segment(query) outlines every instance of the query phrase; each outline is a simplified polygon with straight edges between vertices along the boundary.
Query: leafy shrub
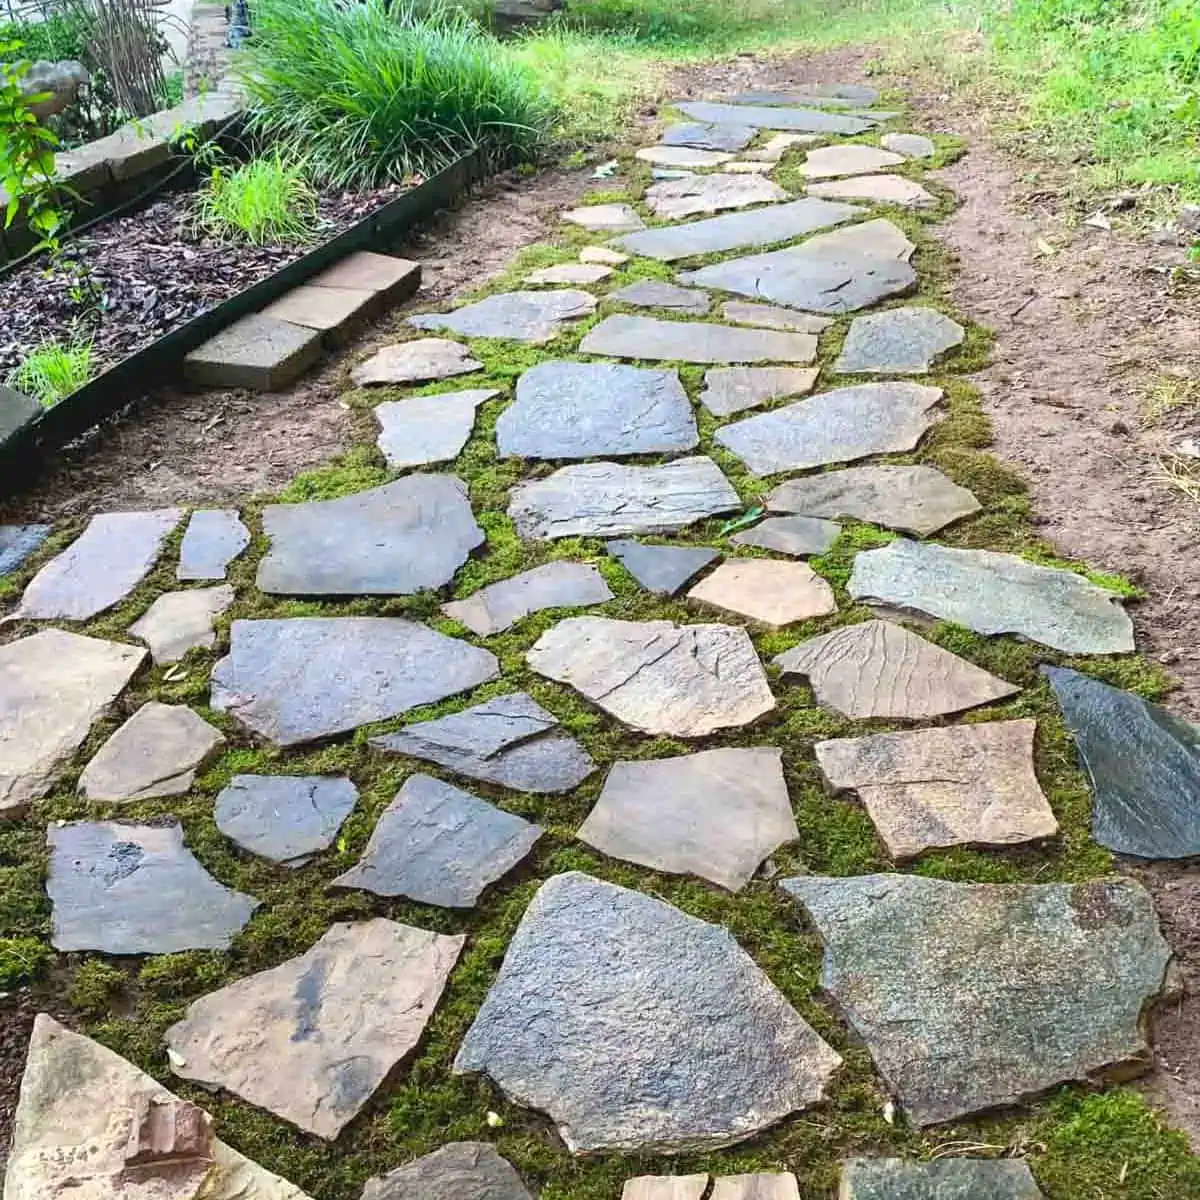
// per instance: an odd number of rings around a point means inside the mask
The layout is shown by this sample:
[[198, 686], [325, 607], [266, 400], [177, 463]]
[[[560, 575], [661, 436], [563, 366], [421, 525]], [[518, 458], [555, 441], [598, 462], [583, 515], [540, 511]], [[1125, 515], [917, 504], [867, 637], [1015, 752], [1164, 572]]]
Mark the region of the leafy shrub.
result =
[[33, 977], [53, 955], [50, 947], [36, 938], [21, 937], [17, 938], [0, 938], [0, 990], [8, 990]]
[[8, 385], [34, 397], [47, 407], [52, 406], [87, 383], [94, 374], [92, 346], [90, 342], [74, 342], [69, 344], [48, 340], [29, 353], [8, 377]]
[[203, 229], [217, 237], [256, 245], [305, 243], [314, 240], [317, 223], [317, 195], [305, 177], [304, 165], [276, 156], [258, 158], [232, 169], [214, 166], [196, 200], [197, 219]]

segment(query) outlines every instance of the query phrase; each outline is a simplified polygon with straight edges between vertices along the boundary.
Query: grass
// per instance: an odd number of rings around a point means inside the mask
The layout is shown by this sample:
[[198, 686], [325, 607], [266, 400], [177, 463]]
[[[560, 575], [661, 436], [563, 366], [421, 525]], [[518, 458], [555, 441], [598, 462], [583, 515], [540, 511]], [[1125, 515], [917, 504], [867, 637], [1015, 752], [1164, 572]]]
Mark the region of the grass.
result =
[[253, 245], [302, 244], [314, 240], [318, 226], [317, 194], [307, 179], [305, 165], [277, 154], [259, 157], [231, 169], [221, 166], [214, 167], [196, 196], [195, 209], [197, 224], [208, 233], [225, 240]]
[[69, 343], [47, 340], [32, 350], [8, 376], [8, 385], [37, 399], [46, 407], [51, 407], [86, 384], [95, 372], [91, 342], [78, 341]]

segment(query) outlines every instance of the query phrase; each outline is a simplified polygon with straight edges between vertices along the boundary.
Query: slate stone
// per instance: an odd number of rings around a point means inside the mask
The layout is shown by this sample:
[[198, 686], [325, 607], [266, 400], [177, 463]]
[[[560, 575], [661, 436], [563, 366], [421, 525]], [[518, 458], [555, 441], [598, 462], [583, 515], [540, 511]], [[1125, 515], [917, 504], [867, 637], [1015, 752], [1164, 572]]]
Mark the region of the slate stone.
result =
[[397, 470], [449, 462], [457, 458], [471, 435], [479, 406], [501, 393], [496, 389], [474, 389], [381, 403], [373, 411], [381, 427], [377, 442], [390, 468]]
[[421, 383], [439, 380], [480, 370], [483, 364], [471, 356], [468, 348], [460, 343], [440, 338], [421, 338], [386, 346], [351, 371], [351, 380], [357, 386]]
[[180, 581], [224, 580], [230, 563], [246, 549], [251, 539], [249, 531], [240, 518], [237, 510], [228, 509], [196, 510], [192, 515], [182, 540], [179, 563], [176, 570], [176, 579]]
[[746, 152], [744, 156], [747, 159], [778, 164], [789, 150], [798, 147], [806, 147], [821, 140], [819, 135], [787, 133], [779, 133], [772, 137], [761, 147]]
[[907, 133], [887, 133], [881, 139], [881, 145], [886, 149], [907, 158], [932, 158], [936, 152], [935, 144], [931, 139], [922, 135]]
[[660, 166], [689, 169], [717, 167], [729, 161], [734, 156], [728, 153], [670, 145], [658, 145], [641, 149], [636, 152], [636, 159]]
[[841, 532], [840, 526], [833, 522], [809, 517], [782, 517], [766, 519], [755, 526], [733, 536], [732, 541], [736, 544], [747, 545], [800, 557], [822, 554], [832, 546]]
[[719, 551], [706, 547], [652, 545], [630, 540], [619, 540], [606, 543], [606, 549], [611, 556], [617, 559], [644, 589], [666, 597], [676, 595], [697, 574], [720, 556]]
[[500, 673], [497, 659], [489, 652], [438, 633], [422, 625], [398, 618], [344, 617], [235, 621], [231, 627], [230, 654], [216, 664], [212, 677], [212, 708], [228, 712], [242, 725], [278, 745], [296, 745], [395, 717], [413, 708], [435, 702], [493, 679]]
[[613, 266], [621, 266], [629, 261], [629, 256], [625, 255], [602, 246], [589, 246], [581, 250], [579, 256], [581, 262]]
[[747, 367], [715, 368], [705, 373], [705, 388], [699, 399], [715, 416], [727, 416], [777, 400], [805, 394], [812, 390], [820, 371], [815, 368]]
[[666, 360], [699, 363], [727, 363], [771, 361], [810, 363], [816, 358], [817, 342], [816, 336], [759, 329], [740, 329], [729, 326], [696, 322], [667, 321], [643, 316], [615, 315], [606, 318], [586, 335], [580, 345], [581, 353], [644, 360]]
[[544, 633], [526, 655], [527, 664], [537, 673], [570, 686], [619, 721], [640, 732], [681, 737], [704, 737], [721, 729], [743, 727], [775, 708], [775, 700], [746, 630], [718, 624], [677, 626], [668, 621], [634, 622], [592, 617], [567, 618]]
[[[10, 573], [20, 567], [45, 541], [53, 530], [52, 525], [31, 524], [25, 525], [0, 526], [0, 576]], [[690, 295], [703, 295], [691, 291]]]
[[50, 825], [47, 831], [50, 860], [46, 889], [52, 905], [52, 946], [61, 951], [96, 951], [113, 955], [161, 954], [196, 949], [227, 950], [259, 904], [256, 899], [229, 889], [214, 879], [185, 847], [180, 824], [145, 826], [112, 822], [77, 821]]
[[6, 441], [43, 414], [45, 408], [35, 399], [1, 384], [0, 385], [0, 445]]
[[818, 106], [837, 107], [875, 104], [880, 98], [880, 91], [866, 85], [833, 83], [829, 84], [802, 84], [793, 89], [783, 90], [746, 92], [726, 100], [732, 104], [769, 105], [794, 105], [813, 104]]
[[775, 627], [837, 612], [837, 607], [831, 587], [806, 564], [767, 559], [727, 560], [688, 592], [688, 598]]
[[737, 105], [708, 102], [684, 102], [675, 106], [687, 116], [697, 121], [716, 123], [738, 123], [757, 128], [783, 131], [855, 135], [869, 130], [873, 124], [871, 120], [802, 108]]
[[100, 514], [92, 518], [82, 535], [68, 548], [45, 564], [28, 584], [14, 618], [41, 620], [59, 619], [85, 621], [123, 600], [156, 564], [164, 541], [182, 520], [183, 510], [171, 508], [145, 512]]
[[757, 135], [757, 129], [747, 125], [700, 123], [682, 123], [669, 126], [662, 135], [661, 144], [669, 146], [682, 146], [715, 151], [737, 152], [745, 148]]
[[901, 155], [864, 144], [847, 144], [822, 147], [810, 150], [800, 168], [801, 174], [810, 179], [820, 179], [863, 174], [882, 170], [900, 165], [905, 161]]
[[742, 501], [713, 460], [699, 456], [650, 467], [629, 466], [613, 463], [591, 463], [565, 467], [545, 478], [520, 484], [512, 490], [508, 512], [522, 537], [542, 539], [582, 536], [615, 536], [676, 531], [710, 517], [738, 509]]
[[517, 383], [514, 403], [501, 414], [496, 426], [497, 445], [501, 455], [540, 459], [577, 459], [621, 455], [666, 453], [694, 449], [699, 440], [693, 409], [675, 370], [647, 370], [613, 364], [554, 361], [539, 364], [522, 373]]
[[1200, 729], [1136, 695], [1112, 687], [1077, 671], [1043, 666], [1074, 738], [1079, 759], [1093, 795], [1092, 836], [1098, 843], [1118, 853], [1149, 859], [1191, 858], [1200, 854]]
[[708, 1187], [710, 1177], [706, 1174], [683, 1176], [640, 1176], [625, 1182], [620, 1200], [703, 1200]]
[[486, 1072], [513, 1101], [548, 1113], [572, 1153], [603, 1150], [668, 1153], [721, 1147], [749, 1138], [793, 1112], [819, 1101], [842, 1060], [800, 1017], [725, 929], [686, 915], [665, 902], [574, 872], [553, 877], [540, 888], [512, 939], [499, 974], [457, 1056], [455, 1072]]
[[790, 1173], [758, 1173], [716, 1178], [709, 1200], [801, 1200], [796, 1177]]
[[354, 785], [344, 777], [235, 775], [217, 797], [214, 812], [215, 822], [221, 833], [245, 850], [290, 867], [299, 867], [332, 844], [340, 828], [357, 803], [358, 793]]
[[843, 627], [806, 641], [772, 660], [785, 676], [796, 675], [808, 678], [818, 703], [854, 719], [893, 719], [916, 720], [951, 714], [994, 702], [1015, 694], [1021, 690], [898, 625], [885, 621], [873, 620]]
[[367, 1181], [360, 1200], [534, 1200], [512, 1165], [489, 1144], [476, 1142], [454, 1142], [384, 1176]]
[[545, 291], [523, 291], [493, 295], [462, 307], [449, 314], [426, 314], [409, 318], [409, 324], [421, 329], [448, 330], [469, 337], [510, 339], [530, 344], [543, 344], [561, 333], [563, 322], [589, 315], [596, 310], [597, 300], [591, 294], [577, 290], [561, 289]]
[[990, 1108], [1012, 1105], [1059, 1083], [1090, 1078], [1114, 1065], [1149, 1061], [1140, 1021], [1146, 1004], [1160, 992], [1171, 951], [1159, 932], [1151, 897], [1134, 880], [1046, 885], [961, 884], [910, 875], [879, 874], [844, 878], [802, 877], [786, 880], [782, 887], [802, 905], [826, 946], [822, 985], [871, 1053], [877, 1067], [914, 1124], [926, 1126]]
[[750, 881], [764, 859], [782, 845], [799, 837], [783, 773], [781, 749], [772, 747], [714, 749], [680, 757], [613, 764], [598, 801], [575, 836], [607, 855], [663, 872], [697, 875], [736, 893]]
[[726, 164], [722, 169], [724, 173], [734, 175], [740, 174], [745, 175], [768, 175], [774, 170], [776, 164], [764, 161], [746, 160], [737, 160]]
[[405, 595], [446, 585], [486, 536], [475, 520], [464, 483], [453, 475], [417, 474], [362, 492], [332, 500], [268, 506], [263, 509], [263, 526], [272, 546], [258, 567], [257, 586], [266, 593], [289, 595]]
[[185, 1018], [168, 1029], [165, 1036], [172, 1070], [181, 1077], [211, 1088], [223, 1088], [308, 1132], [332, 1141], [371, 1097], [397, 1063], [418, 1043], [465, 943], [465, 936], [450, 937], [379, 918], [362, 922], [333, 925], [310, 950], [271, 969], [243, 978], [190, 1004]]
[[690, 315], [703, 315], [708, 313], [711, 303], [707, 294], [698, 290], [683, 288], [667, 282], [656, 280], [639, 280], [609, 294], [608, 299], [630, 306], [665, 309]]
[[834, 323], [831, 319], [776, 306], [740, 301], [731, 301], [723, 304], [722, 313], [725, 320], [735, 324], [814, 334], [819, 334]]
[[41, 798], [51, 789], [70, 759], [89, 734], [92, 724], [122, 692], [147, 655], [141, 648], [80, 636], [52, 628], [0, 645], [0, 817], [18, 816], [30, 801]]
[[700, 214], [711, 214], [728, 209], [739, 209], [761, 204], [789, 200], [789, 194], [776, 184], [755, 174], [714, 173], [678, 180], [659, 182], [647, 189], [645, 199], [652, 211], [661, 218], [673, 220]]
[[942, 389], [904, 382], [880, 382], [834, 390], [724, 426], [715, 433], [715, 440], [739, 457], [754, 474], [768, 475], [849, 461], [877, 454], [913, 450], [936, 419], [935, 407], [943, 397]]
[[214, 620], [231, 606], [235, 598], [234, 588], [224, 584], [216, 587], [166, 593], [158, 597], [144, 615], [129, 628], [130, 634], [148, 644], [155, 662], [161, 664], [178, 662], [193, 648], [211, 648], [215, 643]]
[[485, 888], [499, 880], [528, 855], [544, 830], [515, 815], [504, 811], [460, 789], [429, 776], [420, 774], [409, 777], [379, 820], [360, 862], [332, 882], [335, 887], [364, 890], [387, 897], [403, 896], [421, 903], [458, 908], [474, 908]]
[[1017, 1159], [989, 1159], [947, 1158], [929, 1162], [917, 1162], [898, 1159], [850, 1159], [842, 1165], [841, 1194], [844, 1200], [1045, 1200], [1027, 1163]]
[[806, 189], [806, 194], [830, 200], [861, 201], [873, 203], [898, 205], [907, 208], [922, 209], [936, 207], [938, 202], [937, 197], [915, 182], [898, 175], [883, 174], [853, 177], [825, 182], [812, 183]]
[[557, 264], [531, 272], [522, 282], [531, 285], [585, 285], [597, 283], [613, 275], [613, 269], [607, 265], [576, 262]]
[[603, 204], [579, 207], [562, 213], [562, 219], [592, 231], [613, 234], [627, 233], [645, 228], [645, 222], [632, 206], [625, 204]]
[[936, 358], [962, 344], [965, 334], [963, 327], [936, 310], [919, 307], [901, 307], [855, 318], [851, 323], [843, 349], [833, 369], [839, 373], [918, 374], [929, 372]]
[[956, 549], [898, 538], [886, 547], [857, 554], [848, 586], [852, 599], [918, 613], [957, 623], [985, 635], [1013, 634], [1070, 654], [1127, 654], [1134, 650], [1133, 627], [1118, 595], [1096, 585], [1074, 572], [1038, 565], [1014, 555], [981, 550]]
[[979, 511], [981, 506], [971, 491], [958, 485], [935, 468], [924, 466], [872, 466], [851, 468], [784, 482], [770, 492], [766, 502], [769, 510], [838, 519], [853, 519], [924, 536]]
[[661, 181], [678, 180], [690, 178], [694, 176], [697, 172], [688, 170], [654, 167], [651, 171], [651, 179], [656, 182]]
[[529, 614], [559, 607], [569, 608], [584, 607], [613, 599], [613, 594], [594, 565], [559, 560], [527, 571], [479, 590], [465, 599], [443, 605], [441, 611], [483, 638], [508, 629]]

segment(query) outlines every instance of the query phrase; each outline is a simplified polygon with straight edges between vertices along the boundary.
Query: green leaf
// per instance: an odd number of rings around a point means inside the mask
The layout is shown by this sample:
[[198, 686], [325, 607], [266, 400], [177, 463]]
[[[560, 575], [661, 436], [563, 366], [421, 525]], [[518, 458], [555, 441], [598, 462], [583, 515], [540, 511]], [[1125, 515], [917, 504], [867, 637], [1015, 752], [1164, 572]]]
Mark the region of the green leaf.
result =
[[725, 536], [738, 530], [754, 524], [764, 515], [766, 509], [762, 506], [754, 506], [741, 515], [728, 521], [721, 526], [718, 531], [718, 536]]

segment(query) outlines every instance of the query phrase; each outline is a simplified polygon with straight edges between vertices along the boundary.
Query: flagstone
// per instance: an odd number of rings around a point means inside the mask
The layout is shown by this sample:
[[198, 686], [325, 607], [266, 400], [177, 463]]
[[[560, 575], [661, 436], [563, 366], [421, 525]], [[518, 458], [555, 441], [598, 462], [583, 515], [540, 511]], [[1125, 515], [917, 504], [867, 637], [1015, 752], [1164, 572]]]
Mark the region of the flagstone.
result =
[[716, 416], [727, 416], [777, 400], [806, 394], [814, 387], [820, 372], [814, 368], [752, 367], [711, 368], [705, 375], [705, 388], [698, 398]]
[[716, 1178], [709, 1200], [801, 1200], [796, 1177], [790, 1173], [758, 1173], [742, 1175], [721, 1177]]
[[901, 155], [905, 158], [932, 158], [936, 152], [936, 147], [934, 141], [926, 136], [909, 133], [889, 133], [881, 137], [881, 144], [885, 149]]
[[674, 596], [697, 574], [721, 555], [718, 550], [707, 547], [656, 545], [629, 540], [607, 542], [606, 549], [635, 579], [646, 590], [665, 596]]
[[874, 104], [880, 99], [880, 91], [867, 85], [830, 83], [826, 84], [801, 84], [792, 89], [755, 91], [743, 93], [727, 101], [734, 104], [779, 105], [814, 104], [821, 106], [837, 107]]
[[775, 169], [776, 164], [768, 161], [742, 160], [737, 160], [726, 163], [722, 169], [725, 174], [738, 175], [768, 175]]
[[589, 246], [581, 250], [579, 256], [581, 262], [588, 263], [594, 263], [611, 266], [621, 266], [628, 262], [630, 256], [622, 254], [603, 246]]
[[179, 661], [193, 648], [211, 648], [215, 643], [214, 620], [231, 606], [235, 598], [234, 588], [223, 583], [216, 587], [166, 593], [158, 597], [143, 616], [129, 628], [130, 634], [149, 645], [154, 661], [162, 665]]
[[906, 160], [901, 155], [864, 144], [846, 144], [822, 147], [810, 150], [800, 170], [807, 178], [818, 179], [864, 174], [900, 165]]
[[577, 262], [558, 264], [536, 270], [527, 275], [523, 282], [529, 285], [560, 285], [565, 284], [580, 285], [595, 284], [613, 275], [612, 267], [602, 264], [588, 264]]
[[225, 1088], [244, 1100], [327, 1140], [334, 1140], [421, 1037], [466, 940], [464, 935], [450, 937], [379, 918], [355, 923], [333, 925], [310, 950], [271, 969], [243, 978], [190, 1004], [185, 1017], [164, 1035], [173, 1072], [209, 1088]]
[[724, 319], [735, 324], [814, 334], [819, 334], [834, 323], [831, 319], [782, 307], [743, 301], [730, 301], [721, 306]]
[[915, 1126], [926, 1126], [984, 1110], [1016, 1104], [1060, 1083], [1093, 1078], [1112, 1067], [1146, 1066], [1150, 1058], [1141, 1023], [1147, 1004], [1160, 993], [1171, 951], [1161, 936], [1150, 895], [1134, 880], [1042, 885], [962, 884], [910, 875], [881, 874], [841, 878], [797, 877], [782, 886], [802, 905], [826, 946], [822, 985], [874, 1058], [877, 1067]]
[[708, 102], [683, 102], [676, 106], [685, 115], [696, 121], [718, 123], [738, 123], [758, 128], [782, 131], [854, 135], [868, 131], [874, 123], [870, 120], [804, 108], [739, 105]]
[[627, 204], [603, 204], [579, 207], [562, 213], [562, 219], [592, 231], [613, 234], [627, 233], [645, 228], [645, 222], [633, 207]]
[[696, 172], [691, 170], [654, 167], [651, 171], [651, 179], [656, 182], [660, 181], [677, 180], [685, 179], [694, 177]]
[[561, 333], [565, 322], [589, 315], [596, 310], [597, 299], [589, 293], [577, 290], [561, 289], [542, 291], [521, 291], [493, 295], [445, 314], [426, 314], [408, 318], [409, 324], [421, 329], [446, 330], [470, 337], [509, 339], [536, 345], [545, 343]]
[[775, 627], [830, 614], [838, 610], [831, 586], [806, 564], [769, 559], [741, 559], [726, 561], [688, 592], [688, 598]]
[[711, 303], [709, 296], [704, 292], [657, 280], [639, 280], [609, 294], [608, 299], [636, 307], [661, 308], [691, 315], [703, 315], [708, 313]]
[[669, 126], [662, 135], [661, 144], [671, 146], [683, 146], [714, 151], [741, 151], [757, 136], [758, 130], [752, 126], [737, 124], [681, 123]]
[[673, 1153], [724, 1146], [749, 1138], [795, 1111], [820, 1101], [841, 1060], [789, 1004], [726, 929], [690, 917], [662, 901], [574, 872], [553, 877], [540, 888], [512, 939], [498, 975], [458, 1053], [454, 1071], [486, 1073], [515, 1102], [549, 1114], [571, 1152], [614, 1151]]
[[708, 1188], [709, 1178], [707, 1174], [682, 1176], [642, 1176], [625, 1181], [620, 1200], [703, 1200]]
[[235, 775], [217, 797], [214, 812], [215, 822], [221, 833], [245, 850], [290, 867], [299, 867], [332, 844], [340, 828], [357, 803], [358, 791], [348, 778], [329, 776], [283, 776]]
[[176, 579], [180, 581], [225, 580], [230, 563], [250, 545], [250, 533], [235, 509], [194, 510], [181, 543], [179, 563], [176, 570]]
[[1045, 1200], [1027, 1163], [1018, 1159], [989, 1159], [947, 1158], [926, 1162], [881, 1158], [848, 1159], [842, 1166], [841, 1200]]
[[581, 353], [645, 360], [665, 360], [698, 363], [728, 363], [773, 361], [810, 363], [816, 358], [817, 338], [812, 335], [743, 328], [697, 322], [670, 321], [641, 316], [615, 315], [606, 318], [586, 335], [580, 345]]
[[52, 525], [38, 524], [25, 525], [0, 525], [0, 577], [18, 569], [46, 541], [53, 529]]
[[478, 1142], [454, 1142], [385, 1175], [368, 1181], [360, 1200], [534, 1200], [517, 1172], [490, 1144]]
[[820, 140], [820, 136], [811, 134], [779, 133], [768, 140], [763, 146], [746, 152], [744, 158], [772, 163], [778, 163], [787, 151], [793, 148], [810, 146]]
[[885, 204], [893, 204], [909, 208], [933, 208], [938, 204], [937, 198], [919, 184], [902, 176], [886, 174], [853, 177], [810, 184], [806, 189], [807, 194], [830, 200], [861, 201]]
[[529, 570], [481, 589], [465, 599], [442, 605], [443, 613], [482, 637], [490, 636], [510, 628], [525, 616], [548, 609], [584, 607], [613, 599], [613, 594], [595, 565], [558, 560]]
[[789, 200], [789, 194], [775, 183], [753, 174], [710, 173], [679, 180], [659, 182], [647, 189], [645, 199], [652, 211], [661, 218], [675, 220], [694, 215], [715, 213], [727, 209], [738, 209], [760, 204]]
[[935, 309], [919, 307], [900, 307], [855, 318], [851, 323], [842, 352], [833, 369], [839, 373], [918, 374], [929, 372], [935, 359], [963, 343], [965, 332], [963, 327]]
[[769, 518], [752, 527], [733, 536], [732, 540], [735, 544], [752, 546], [800, 557], [822, 554], [832, 547], [841, 532], [840, 526], [833, 522], [811, 517], [793, 516]]
[[636, 152], [636, 158], [655, 165], [685, 169], [716, 167], [728, 162], [734, 156], [730, 153], [673, 145], [657, 145], [641, 149]]
[[500, 394], [497, 389], [473, 389], [380, 403], [373, 411], [381, 427], [377, 442], [390, 468], [397, 470], [449, 462], [457, 458], [471, 435], [479, 406]]
[[420, 383], [439, 380], [480, 370], [484, 364], [471, 356], [469, 349], [464, 344], [441, 338], [421, 338], [386, 346], [351, 371], [351, 380], [357, 386]]

